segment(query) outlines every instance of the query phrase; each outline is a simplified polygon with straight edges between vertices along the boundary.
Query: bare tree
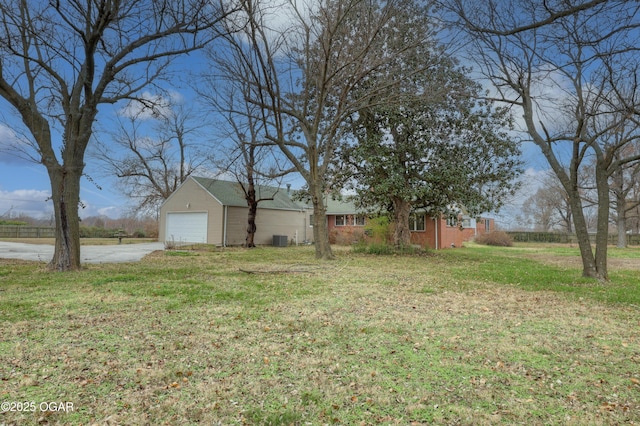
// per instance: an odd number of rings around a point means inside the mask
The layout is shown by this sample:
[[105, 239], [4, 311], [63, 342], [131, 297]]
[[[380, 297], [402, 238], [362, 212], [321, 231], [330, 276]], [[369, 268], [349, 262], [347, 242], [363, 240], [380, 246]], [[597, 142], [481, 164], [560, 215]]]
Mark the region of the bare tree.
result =
[[165, 200], [190, 176], [202, 167], [208, 159], [198, 145], [193, 142], [194, 136], [203, 125], [196, 123], [197, 117], [192, 108], [181, 104], [163, 104], [155, 99], [152, 105], [147, 105], [134, 101], [122, 110], [115, 131], [105, 132], [110, 138], [103, 140], [98, 140], [90, 154], [98, 159], [107, 175], [119, 178], [119, 187], [128, 198], [135, 201], [134, 210], [140, 213], [155, 216], [161, 203]]
[[[275, 143], [304, 179], [313, 208], [313, 230], [317, 258], [333, 259], [328, 237], [325, 198], [328, 190], [327, 171], [334, 158], [336, 148], [342, 141], [345, 123], [367, 105], [397, 103], [398, 72], [394, 73], [392, 67], [403, 67], [403, 61], [416, 45], [423, 43], [432, 33], [411, 25], [425, 16], [426, 10], [410, 0], [394, 0], [383, 2], [372, 0], [325, 0], [304, 4], [291, 0], [283, 2], [287, 6], [274, 9], [272, 3], [259, 0], [248, 0], [243, 5], [243, 11], [227, 20], [228, 28], [223, 32], [234, 35], [227, 37], [229, 49], [225, 58], [228, 67], [235, 70], [235, 75], [245, 80], [250, 89], [246, 92], [249, 102], [259, 107], [267, 139]], [[374, 80], [370, 78], [384, 68], [389, 78]]]
[[[0, 5], [0, 94], [20, 116], [29, 136], [34, 158], [46, 167], [51, 182], [56, 228], [55, 253], [49, 265], [54, 270], [71, 270], [80, 268], [80, 254], [78, 213], [80, 182], [85, 166], [84, 159], [100, 106], [134, 98], [167, 70], [173, 57], [198, 49], [210, 41], [213, 32], [205, 31], [216, 25], [223, 14], [221, 5], [209, 0], [70, 0], [48, 1], [5, 0]], [[61, 143], [57, 142], [56, 132], [61, 134]]]
[[[617, 231], [617, 247], [622, 248], [627, 247], [628, 241], [626, 232], [629, 226], [628, 220], [629, 216], [633, 215], [640, 204], [639, 192], [640, 164], [636, 163], [622, 164], [612, 172], [610, 180], [611, 193], [612, 197], [613, 215]], [[637, 144], [628, 146], [628, 150], [639, 150]]]
[[524, 202], [522, 208], [523, 214], [535, 224], [537, 229], [546, 232], [553, 230], [561, 230], [568, 233], [572, 232], [572, 218], [570, 205], [566, 192], [553, 172], [550, 172], [545, 174], [541, 181], [540, 188]]
[[[612, 139], [608, 137], [629, 120], [629, 105], [635, 105], [637, 97], [637, 32], [640, 16], [640, 4], [618, 1], [577, 2], [530, 0], [523, 1], [495, 0], [482, 5], [466, 0], [452, 0], [447, 4], [456, 12], [460, 23], [472, 36], [473, 53], [483, 75], [494, 84], [497, 100], [505, 102], [522, 111], [525, 128], [533, 142], [538, 146], [567, 193], [582, 259], [584, 276], [608, 280], [607, 263], [608, 220], [610, 204], [609, 191], [609, 176], [619, 165], [638, 161], [638, 156], [615, 159], [615, 153], [620, 152], [629, 141]], [[597, 205], [597, 226], [595, 254], [589, 241], [588, 226], [583, 208], [580, 174], [591, 160], [594, 165], [594, 177]]]
[[[233, 175], [243, 191], [248, 209], [245, 247], [250, 248], [255, 247], [254, 239], [257, 228], [256, 222], [259, 203], [273, 199], [278, 191], [281, 178], [296, 170], [287, 166], [287, 160], [280, 152], [275, 144], [266, 138], [264, 129], [265, 123], [263, 113], [257, 105], [248, 101], [251, 97], [247, 92], [250, 88], [243, 79], [238, 79], [233, 69], [228, 68], [223, 60], [217, 64], [220, 74], [205, 73], [196, 89], [202, 98], [211, 108], [215, 115], [222, 118], [219, 123], [217, 135], [226, 142], [216, 162], [220, 172]], [[215, 50], [209, 50], [209, 55], [213, 63], [218, 62]]]
[[[627, 211], [626, 225], [628, 230], [635, 234], [640, 234], [640, 204], [632, 208]], [[635, 200], [640, 200], [640, 182], [636, 181], [636, 185], [631, 193]]]

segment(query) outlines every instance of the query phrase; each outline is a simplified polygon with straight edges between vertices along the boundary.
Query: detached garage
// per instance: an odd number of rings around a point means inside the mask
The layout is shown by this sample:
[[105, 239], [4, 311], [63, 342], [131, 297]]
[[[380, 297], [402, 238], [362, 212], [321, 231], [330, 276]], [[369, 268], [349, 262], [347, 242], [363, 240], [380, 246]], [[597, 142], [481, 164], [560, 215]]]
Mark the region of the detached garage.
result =
[[168, 240], [177, 242], [194, 243], [206, 243], [207, 239], [208, 212], [168, 212], [166, 218], [166, 235]]
[[[180, 243], [202, 243], [223, 246], [244, 244], [246, 236], [248, 210], [243, 190], [239, 183], [198, 177], [190, 177], [161, 205], [160, 214], [159, 240], [165, 242]], [[257, 190], [259, 198], [266, 199], [259, 203], [256, 221], [257, 231], [254, 238], [255, 244], [272, 245], [274, 235], [286, 236], [287, 240], [300, 243], [312, 240], [312, 228], [309, 220], [311, 212], [309, 208], [292, 200], [288, 189], [260, 186]]]

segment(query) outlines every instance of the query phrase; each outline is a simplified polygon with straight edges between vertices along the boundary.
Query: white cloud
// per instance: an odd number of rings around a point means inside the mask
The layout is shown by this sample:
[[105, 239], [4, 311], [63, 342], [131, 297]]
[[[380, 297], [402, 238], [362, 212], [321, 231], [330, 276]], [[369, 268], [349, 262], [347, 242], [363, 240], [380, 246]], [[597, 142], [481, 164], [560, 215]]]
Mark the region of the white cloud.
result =
[[0, 140], [3, 144], [7, 142], [8, 141], [12, 141], [17, 140], [16, 136], [13, 130], [6, 126], [7, 125], [0, 124]]
[[141, 120], [157, 119], [161, 117], [168, 117], [172, 115], [172, 105], [181, 104], [184, 102], [184, 98], [180, 93], [173, 91], [169, 92], [167, 97], [159, 94], [155, 94], [145, 91], [141, 95], [139, 100], [133, 100], [118, 111], [118, 115], [129, 118], [133, 118]]
[[[284, 37], [289, 47], [301, 43], [304, 38], [299, 33], [301, 23], [308, 25], [312, 25], [311, 16], [319, 10], [320, 2], [316, 0], [267, 0], [259, 3], [260, 20], [263, 22], [263, 25], [267, 39], [272, 48], [281, 42], [276, 41]], [[248, 17], [244, 11], [239, 11], [226, 18], [239, 30], [245, 28]], [[283, 50], [278, 52], [271, 52], [276, 55], [285, 53]]]
[[[19, 189], [10, 191], [0, 190], [0, 218], [8, 219], [24, 215], [37, 219], [47, 219], [53, 216], [53, 205], [50, 199], [50, 191], [29, 189]], [[127, 212], [125, 206], [99, 204], [97, 205], [83, 199], [82, 204], [79, 208], [79, 214], [81, 218], [93, 216], [106, 216], [114, 219], [121, 217]]]
[[24, 140], [20, 139], [14, 130], [7, 126], [0, 123], [0, 163], [11, 164], [22, 164], [31, 163], [34, 162], [28, 159], [29, 155], [28, 152], [32, 151], [31, 147]]
[[98, 210], [98, 214], [102, 216], [106, 216], [112, 218], [118, 218], [122, 216], [123, 212], [123, 211], [121, 207], [113, 206], [108, 207], [99, 208]]
[[0, 211], [0, 216], [6, 218], [15, 217], [21, 215], [25, 215], [39, 219], [50, 217], [53, 211], [53, 206], [50, 197], [50, 192], [42, 190], [21, 189], [10, 191], [0, 190], [0, 203], [3, 207]]
[[533, 168], [527, 168], [520, 178], [522, 186], [519, 192], [523, 200], [534, 194], [543, 184], [545, 178], [549, 175], [549, 170], [537, 170]]
[[531, 196], [536, 193], [539, 188], [543, 185], [543, 181], [550, 171], [533, 168], [527, 168], [520, 177], [520, 181], [522, 185], [517, 192], [505, 205], [498, 214], [494, 215], [497, 221], [498, 226], [502, 229], [518, 229], [522, 227], [522, 224], [518, 222], [517, 218], [521, 213], [523, 203]]

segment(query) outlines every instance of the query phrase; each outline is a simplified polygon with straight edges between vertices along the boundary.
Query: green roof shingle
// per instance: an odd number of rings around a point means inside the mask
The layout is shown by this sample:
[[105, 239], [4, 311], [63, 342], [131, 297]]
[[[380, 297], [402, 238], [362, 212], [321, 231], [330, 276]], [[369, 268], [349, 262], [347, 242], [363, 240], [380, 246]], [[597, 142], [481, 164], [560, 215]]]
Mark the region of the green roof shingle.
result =
[[[191, 177], [221, 203], [226, 206], [243, 207], [247, 206], [244, 193], [240, 184], [236, 182], [212, 179], [200, 177]], [[273, 198], [270, 200], [264, 200], [259, 203], [259, 208], [289, 210], [300, 210], [304, 208], [302, 204], [297, 203], [291, 199], [287, 189], [258, 185], [256, 188], [256, 195], [258, 199], [263, 198]]]

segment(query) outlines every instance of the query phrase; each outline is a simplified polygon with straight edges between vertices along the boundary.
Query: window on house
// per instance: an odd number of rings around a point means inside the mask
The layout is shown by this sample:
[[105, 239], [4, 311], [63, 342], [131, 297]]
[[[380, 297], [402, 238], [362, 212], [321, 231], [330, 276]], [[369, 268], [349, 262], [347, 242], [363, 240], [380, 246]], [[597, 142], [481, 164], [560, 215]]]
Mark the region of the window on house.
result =
[[462, 227], [465, 228], [470, 228], [471, 226], [471, 220], [470, 218], [466, 218], [462, 220]]
[[485, 225], [485, 230], [486, 232], [490, 232], [490, 224], [491, 220], [486, 218], [484, 219]]
[[458, 219], [456, 215], [451, 215], [447, 217], [446, 225], [450, 227], [454, 227], [457, 226], [458, 222]]
[[366, 221], [365, 216], [363, 215], [335, 215], [335, 226], [364, 226]]
[[365, 222], [364, 216], [360, 215], [335, 215], [335, 226], [353, 226], [354, 224], [357, 226], [364, 226]]
[[425, 227], [426, 215], [423, 213], [415, 213], [410, 215], [409, 222], [410, 231], [425, 231]]

